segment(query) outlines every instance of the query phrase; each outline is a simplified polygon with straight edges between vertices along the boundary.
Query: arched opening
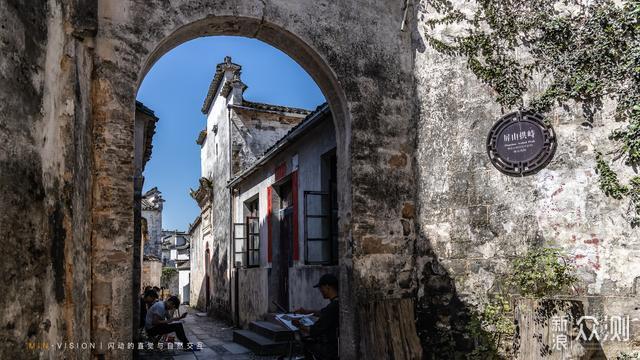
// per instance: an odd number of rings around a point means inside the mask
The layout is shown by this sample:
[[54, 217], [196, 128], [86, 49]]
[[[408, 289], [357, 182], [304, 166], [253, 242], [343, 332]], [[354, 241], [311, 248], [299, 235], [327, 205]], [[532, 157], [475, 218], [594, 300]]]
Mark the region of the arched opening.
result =
[[[321, 89], [329, 105], [307, 116], [313, 121], [331, 113], [335, 134], [336, 150], [332, 153], [323, 154], [322, 165], [330, 169], [332, 160], [336, 169], [328, 177], [327, 186], [316, 191], [299, 192], [301, 200], [293, 201], [291, 207], [287, 202], [288, 193], [295, 192], [300, 180], [295, 174], [295, 169], [284, 167], [283, 174], [275, 174], [274, 184], [267, 189], [269, 208], [273, 201], [279, 204], [277, 208], [283, 214], [273, 215], [279, 219], [282, 218], [285, 225], [277, 225], [277, 234], [286, 232], [289, 213], [304, 209], [305, 203], [314, 201], [327, 202], [323, 200], [311, 200], [336, 191], [335, 201], [340, 212], [341, 225], [335, 228], [344, 229], [349, 213], [349, 191], [350, 175], [348, 163], [349, 155], [349, 129], [345, 99], [334, 73], [310, 47], [293, 35], [282, 29], [259, 22], [254, 19], [230, 19], [222, 18], [209, 18], [183, 26], [161, 42], [147, 58], [138, 78], [137, 88], [153, 64], [165, 53], [184, 42], [196, 37], [212, 35], [237, 35], [255, 37], [279, 49], [289, 55], [309, 73]], [[231, 289], [230, 308], [234, 315], [233, 320], [239, 325], [246, 325], [248, 319], [240, 314], [240, 282], [244, 276], [236, 264], [238, 257], [227, 259], [230, 268], [234, 268], [231, 285], [235, 284], [235, 292]], [[216, 248], [212, 250], [207, 247], [204, 258], [205, 280], [205, 310], [209, 311], [216, 306], [210, 302], [214, 289], [210, 289], [211, 278], [217, 270], [215, 265], [221, 263], [220, 254]], [[287, 285], [289, 279], [285, 277], [285, 283], [268, 280], [270, 285], [278, 288], [278, 294], [269, 295], [269, 300], [278, 302], [290, 308]], [[246, 204], [241, 193], [242, 183], [247, 177], [231, 177], [230, 197], [234, 200], [234, 190], [239, 197], [235, 203]], [[310, 250], [304, 244], [304, 249], [288, 249], [282, 241], [279, 247], [269, 247], [268, 262], [272, 263], [271, 252], [278, 250], [300, 252], [299, 257], [305, 256], [305, 264], [314, 264], [306, 256]], [[221, 62], [223, 81], [213, 90], [219, 92], [224, 85], [225, 75], [233, 76], [233, 63], [229, 60], [226, 66]], [[137, 292], [135, 269], [140, 266], [135, 263], [143, 250], [134, 246], [134, 274], [132, 284], [134, 298]], [[251, 262], [251, 246], [243, 252], [241, 261]], [[344, 255], [337, 250], [344, 246], [329, 250], [336, 253], [335, 262]], [[140, 184], [134, 185], [137, 200], [141, 195]], [[249, 225], [245, 227], [244, 239], [248, 238], [252, 227]], [[345, 231], [340, 231], [339, 244], [344, 244]], [[346, 279], [348, 275], [343, 266], [340, 273], [342, 279]], [[348, 301], [349, 296], [345, 291], [347, 287], [342, 287], [344, 294], [340, 297]], [[233, 228], [237, 223], [231, 223], [231, 237], [230, 241], [234, 243]], [[138, 233], [136, 225], [140, 219], [134, 216], [134, 233]], [[259, 31], [248, 33], [247, 29], [258, 28]], [[133, 176], [136, 181], [140, 181], [140, 173]], [[275, 173], [280, 172], [281, 168], [272, 167]], [[227, 80], [232, 88], [234, 79]], [[314, 274], [313, 279], [317, 280], [318, 274]], [[252, 216], [241, 216], [247, 219]]]

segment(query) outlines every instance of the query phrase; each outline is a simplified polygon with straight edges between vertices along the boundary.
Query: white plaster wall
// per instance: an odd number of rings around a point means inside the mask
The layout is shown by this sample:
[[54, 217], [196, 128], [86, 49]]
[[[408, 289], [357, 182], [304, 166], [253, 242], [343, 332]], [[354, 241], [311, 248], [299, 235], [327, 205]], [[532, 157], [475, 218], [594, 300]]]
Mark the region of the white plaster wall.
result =
[[267, 188], [273, 184], [275, 177], [270, 167], [266, 167], [263, 171], [258, 171], [263, 175], [267, 175], [263, 180], [245, 190], [241, 190], [241, 192], [238, 196], [234, 197], [234, 223], [244, 223], [244, 203], [248, 200], [252, 198], [257, 194], [259, 203], [260, 241], [260, 265], [270, 267], [271, 265], [268, 261], [268, 250], [267, 246], [268, 242], [268, 236], [267, 215], [268, 209]]
[[334, 126], [329, 118], [294, 143], [240, 183], [238, 187], [239, 193], [234, 199], [234, 223], [244, 222], [244, 203], [259, 193], [259, 200], [261, 248], [261, 266], [267, 264], [267, 227], [265, 222], [267, 213], [267, 188], [273, 184], [275, 180], [274, 169], [284, 161], [287, 165], [287, 173], [291, 173], [293, 169], [293, 158], [297, 155], [298, 167], [298, 236], [300, 255], [300, 260], [293, 265], [304, 265], [304, 191], [321, 191], [321, 156], [336, 147]]
[[181, 302], [190, 301], [190, 270], [179, 270], [178, 279], [179, 295]]
[[[304, 264], [304, 191], [321, 191], [321, 156], [336, 147], [333, 122], [328, 118], [279, 154], [238, 184], [239, 194], [234, 197], [234, 223], [244, 223], [244, 203], [258, 194], [259, 198], [261, 269], [240, 269], [240, 312], [240, 324], [245, 324], [267, 311], [269, 295], [267, 272], [263, 270], [272, 266], [267, 261], [268, 229], [266, 225], [267, 205], [267, 188], [273, 184], [275, 179], [274, 169], [280, 164], [286, 162], [288, 174], [293, 170], [293, 158], [297, 156], [298, 172], [298, 220], [300, 257], [289, 270], [289, 300], [291, 309], [300, 307], [319, 309], [327, 304], [318, 290], [313, 288], [323, 273], [338, 273], [338, 266], [310, 266]], [[256, 284], [257, 279], [263, 279], [265, 284], [260, 286]]]
[[190, 271], [191, 279], [189, 299], [190, 306], [195, 307], [202, 311], [204, 303], [201, 292], [204, 288], [203, 280], [204, 282], [204, 244], [201, 231], [201, 222], [191, 230], [190, 236], [191, 240], [190, 251]]
[[[229, 132], [228, 119], [227, 98], [220, 96], [221, 87], [219, 87], [216, 93], [212, 104], [207, 115], [206, 124], [207, 137], [201, 149], [201, 177], [211, 178], [216, 170], [216, 164], [221, 163], [227, 163], [228, 159], [228, 150], [229, 142], [228, 138]], [[222, 84], [232, 76], [228, 70], [220, 84]], [[217, 134], [212, 131], [214, 125], [218, 126]], [[218, 147], [218, 155], [216, 155], [216, 144]]]

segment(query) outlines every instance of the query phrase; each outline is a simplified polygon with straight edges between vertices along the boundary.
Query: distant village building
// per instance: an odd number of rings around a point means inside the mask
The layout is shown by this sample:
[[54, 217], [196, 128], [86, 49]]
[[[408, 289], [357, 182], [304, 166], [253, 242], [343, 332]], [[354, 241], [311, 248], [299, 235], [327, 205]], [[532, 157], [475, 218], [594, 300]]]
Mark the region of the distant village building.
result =
[[310, 290], [322, 273], [336, 272], [337, 248], [335, 185], [335, 138], [332, 117], [327, 105], [320, 106], [316, 111], [253, 102], [243, 99], [243, 93], [247, 86], [241, 81], [241, 67], [226, 57], [223, 63], [218, 64], [202, 109], [207, 116], [206, 126], [196, 141], [201, 147], [201, 177], [198, 188], [190, 193], [201, 209], [201, 213], [190, 227], [191, 245], [191, 305], [242, 325], [275, 309], [272, 300], [286, 307], [318, 307], [322, 303]]
[[190, 255], [190, 243], [189, 236], [186, 232], [172, 231], [163, 231], [162, 248], [162, 254], [161, 259], [164, 267], [177, 267], [181, 264], [189, 261]]
[[177, 273], [168, 283], [169, 292], [173, 295], [178, 295], [182, 302], [189, 303], [190, 289], [190, 241], [188, 233], [177, 231], [167, 231], [163, 231], [162, 248], [162, 255], [161, 260], [163, 268], [175, 268]]
[[269, 148], [307, 115], [309, 111], [301, 109], [251, 102], [243, 99], [243, 93], [247, 86], [241, 81], [241, 66], [232, 62], [230, 57], [226, 57], [223, 63], [218, 64], [202, 108], [202, 113], [208, 116], [206, 126], [196, 141], [201, 147], [201, 173], [200, 186], [191, 193], [201, 209], [201, 214], [190, 230], [192, 237], [192, 256], [191, 277], [192, 281], [191, 302], [213, 314], [231, 320], [231, 297], [230, 293], [231, 265], [231, 196], [226, 184], [236, 174], [249, 167]]
[[145, 193], [142, 197], [142, 217], [146, 219], [149, 236], [149, 241], [146, 242], [144, 246], [144, 254], [156, 257], [159, 259], [161, 258], [162, 236], [162, 213], [164, 200], [160, 191], [155, 187]]
[[[152, 149], [152, 139], [155, 132], [156, 124], [159, 119], [153, 111], [140, 102], [136, 100], [134, 129], [135, 143], [134, 162], [135, 166], [134, 189], [135, 204], [134, 223], [136, 237], [134, 255], [140, 259], [133, 264], [138, 268], [134, 270], [140, 274], [140, 282], [135, 286], [142, 289], [146, 286], [155, 286], [160, 283], [161, 267], [160, 259], [157, 253], [148, 251], [152, 247], [151, 242], [157, 241], [157, 227], [161, 227], [162, 200], [160, 195], [150, 191], [143, 195], [144, 178], [143, 173], [147, 163], [151, 159]], [[150, 235], [150, 224], [154, 232]]]

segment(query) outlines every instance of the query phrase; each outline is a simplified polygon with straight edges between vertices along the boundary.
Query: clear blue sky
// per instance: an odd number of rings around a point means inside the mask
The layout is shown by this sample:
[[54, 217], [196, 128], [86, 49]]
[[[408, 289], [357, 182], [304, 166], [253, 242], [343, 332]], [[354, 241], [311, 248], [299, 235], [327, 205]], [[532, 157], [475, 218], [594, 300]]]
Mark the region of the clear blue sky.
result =
[[217, 64], [223, 61], [225, 56], [231, 56], [233, 62], [242, 66], [242, 80], [248, 87], [245, 93], [246, 100], [312, 109], [325, 101], [321, 92], [309, 75], [294, 61], [281, 51], [257, 40], [238, 37], [218, 36], [195, 39], [181, 45], [161, 57], [145, 77], [136, 98], [154, 111], [159, 118], [153, 141], [152, 159], [146, 164], [144, 192], [155, 186], [161, 191], [165, 200], [163, 214], [163, 229], [186, 230], [200, 212], [197, 204], [189, 195], [189, 188], [197, 188], [200, 175], [200, 147], [195, 141], [199, 133], [205, 126], [206, 117], [200, 111]]

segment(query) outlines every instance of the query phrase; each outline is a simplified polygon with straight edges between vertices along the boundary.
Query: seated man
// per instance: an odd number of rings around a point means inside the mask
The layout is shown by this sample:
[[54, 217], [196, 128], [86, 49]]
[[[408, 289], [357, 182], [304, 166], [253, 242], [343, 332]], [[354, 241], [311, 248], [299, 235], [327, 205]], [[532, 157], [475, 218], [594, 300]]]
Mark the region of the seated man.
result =
[[148, 309], [146, 319], [145, 327], [148, 335], [151, 336], [161, 335], [175, 332], [176, 336], [183, 344], [183, 349], [187, 350], [188, 349], [187, 345], [190, 344], [185, 334], [183, 326], [181, 323], [174, 323], [174, 322], [185, 318], [187, 314], [185, 311], [180, 317], [170, 318], [169, 311], [179, 308], [179, 300], [176, 296], [172, 296], [164, 301], [157, 301]]
[[140, 315], [141, 313], [140, 322], [140, 326], [139, 324], [140, 329], [144, 328], [146, 319], [147, 309], [152, 306], [154, 302], [158, 301], [158, 294], [149, 286], [145, 291], [143, 295], [140, 299]]
[[312, 326], [308, 327], [301, 324], [299, 319], [295, 319], [291, 322], [302, 331], [304, 335], [310, 336], [304, 340], [306, 359], [313, 359], [313, 355], [317, 359], [338, 359], [338, 353], [339, 310], [338, 291], [338, 280], [333, 274], [324, 274], [314, 287], [319, 289], [324, 299], [329, 299], [330, 303], [322, 309], [318, 311], [301, 308], [293, 312], [300, 314], [307, 314], [312, 313], [319, 318]]

